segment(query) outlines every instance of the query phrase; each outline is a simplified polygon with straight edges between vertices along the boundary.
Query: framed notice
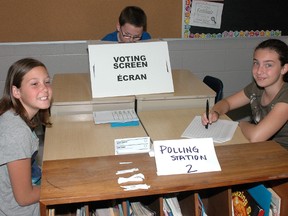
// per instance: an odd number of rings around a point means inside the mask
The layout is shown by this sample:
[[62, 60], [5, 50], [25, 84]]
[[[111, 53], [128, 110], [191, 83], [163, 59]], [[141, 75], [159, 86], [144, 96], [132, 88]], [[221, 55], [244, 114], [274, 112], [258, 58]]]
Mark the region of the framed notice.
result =
[[174, 92], [172, 74], [169, 55], [167, 41], [150, 41], [148, 42], [126, 43], [108, 43], [88, 45], [89, 55], [90, 74], [92, 91], [92, 97], [95, 98], [121, 96], [146, 94]]

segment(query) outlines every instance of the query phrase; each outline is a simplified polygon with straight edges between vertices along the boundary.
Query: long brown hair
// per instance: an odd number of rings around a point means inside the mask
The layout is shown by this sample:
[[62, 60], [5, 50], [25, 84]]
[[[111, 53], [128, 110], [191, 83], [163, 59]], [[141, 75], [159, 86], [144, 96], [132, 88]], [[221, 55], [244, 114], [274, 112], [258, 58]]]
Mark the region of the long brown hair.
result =
[[12, 109], [26, 122], [29, 127], [34, 128], [40, 124], [42, 124], [46, 126], [50, 126], [51, 124], [49, 120], [49, 109], [38, 110], [40, 111], [30, 120], [28, 117], [28, 114], [21, 102], [17, 98], [13, 97], [12, 91], [12, 87], [15, 86], [20, 89], [24, 75], [34, 68], [40, 66], [46, 68], [46, 66], [41, 62], [35, 59], [31, 58], [25, 58], [20, 60], [19, 60], [12, 64], [9, 69], [7, 75], [4, 88], [3, 96], [0, 101], [0, 115], [1, 115], [8, 110]]

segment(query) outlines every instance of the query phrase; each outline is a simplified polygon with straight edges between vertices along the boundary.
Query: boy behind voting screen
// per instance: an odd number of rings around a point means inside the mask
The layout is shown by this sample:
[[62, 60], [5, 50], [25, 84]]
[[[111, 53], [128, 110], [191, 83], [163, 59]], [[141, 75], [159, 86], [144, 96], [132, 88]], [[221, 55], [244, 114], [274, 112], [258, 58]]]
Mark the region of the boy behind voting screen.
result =
[[146, 29], [147, 22], [147, 18], [145, 12], [140, 8], [136, 6], [129, 6], [125, 8], [124, 8], [120, 14], [118, 22], [116, 26], [117, 30], [111, 33], [106, 35], [102, 40], [103, 41], [113, 41], [125, 43], [134, 42], [141, 40], [146, 40], [151, 39], [151, 37], [149, 33], [145, 31]]

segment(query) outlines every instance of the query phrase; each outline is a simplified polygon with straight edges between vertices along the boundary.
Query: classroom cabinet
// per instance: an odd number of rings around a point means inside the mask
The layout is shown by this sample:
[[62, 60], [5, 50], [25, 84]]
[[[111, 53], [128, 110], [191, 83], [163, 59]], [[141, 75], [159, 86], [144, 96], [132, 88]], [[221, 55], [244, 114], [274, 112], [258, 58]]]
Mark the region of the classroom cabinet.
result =
[[[85, 206], [86, 210], [91, 213], [94, 209], [113, 205], [116, 203], [121, 205], [126, 210], [127, 201], [132, 202], [139, 201], [153, 209], [159, 215], [164, 216], [163, 210], [163, 199], [168, 196], [177, 196], [183, 215], [199, 216], [198, 202], [200, 197], [209, 216], [214, 215], [231, 216], [232, 212], [231, 195], [234, 190], [240, 187], [248, 188], [256, 184], [262, 184], [273, 189], [282, 198], [281, 202], [281, 215], [288, 215], [288, 151], [275, 142], [271, 141], [266, 142], [252, 143], [224, 146], [216, 146], [215, 149], [221, 168], [221, 172], [214, 172], [194, 174], [163, 176], [157, 176], [156, 172], [155, 159], [146, 154], [123, 155], [73, 159], [44, 161], [43, 166], [43, 170], [40, 201], [41, 215], [48, 215], [49, 209], [55, 209], [55, 215], [75, 215], [76, 209]], [[144, 174], [145, 178], [143, 183], [151, 186], [146, 190], [140, 190], [124, 191], [117, 182], [118, 177], [116, 172], [127, 168], [138, 167], [140, 173]], [[125, 165], [119, 162], [130, 161], [131, 163]]]

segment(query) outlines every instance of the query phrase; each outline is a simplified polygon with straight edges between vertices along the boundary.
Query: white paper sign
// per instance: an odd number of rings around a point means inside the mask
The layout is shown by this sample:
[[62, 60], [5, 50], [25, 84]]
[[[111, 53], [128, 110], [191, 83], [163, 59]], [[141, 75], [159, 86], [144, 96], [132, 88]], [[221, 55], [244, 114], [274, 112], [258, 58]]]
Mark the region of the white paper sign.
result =
[[195, 26], [213, 28], [220, 29], [221, 25], [221, 21], [223, 8], [223, 3], [217, 3], [211, 2], [199, 1], [193, 0], [192, 3], [191, 13], [190, 18], [190, 25]]
[[146, 94], [161, 93], [174, 92], [173, 82], [169, 55], [167, 41], [151, 41], [149, 42], [125, 43], [111, 43], [88, 45], [89, 54], [90, 74], [92, 90], [92, 97], [95, 98], [120, 96]]
[[157, 175], [163, 175], [186, 174], [197, 173], [217, 171], [221, 171], [221, 168], [214, 147], [212, 138], [197, 138], [193, 139], [187, 139], [169, 140], [153, 141], [154, 148], [155, 158], [157, 170]]

